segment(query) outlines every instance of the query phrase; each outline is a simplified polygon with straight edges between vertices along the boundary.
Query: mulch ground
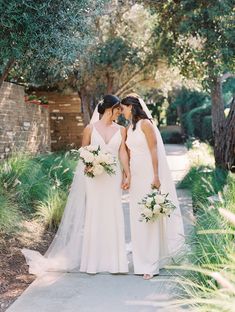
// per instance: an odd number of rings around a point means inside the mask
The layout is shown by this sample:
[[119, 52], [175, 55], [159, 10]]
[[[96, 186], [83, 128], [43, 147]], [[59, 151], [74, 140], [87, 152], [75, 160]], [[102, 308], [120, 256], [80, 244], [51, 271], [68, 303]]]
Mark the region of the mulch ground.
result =
[[4, 312], [22, 293], [35, 279], [37, 277], [28, 273], [28, 267], [26, 264], [25, 259], [20, 250], [24, 247], [36, 250], [44, 254], [53, 239], [54, 233], [44, 230], [42, 224], [32, 220], [33, 221], [24, 221], [21, 229], [14, 234], [8, 235], [0, 233], [0, 312]]

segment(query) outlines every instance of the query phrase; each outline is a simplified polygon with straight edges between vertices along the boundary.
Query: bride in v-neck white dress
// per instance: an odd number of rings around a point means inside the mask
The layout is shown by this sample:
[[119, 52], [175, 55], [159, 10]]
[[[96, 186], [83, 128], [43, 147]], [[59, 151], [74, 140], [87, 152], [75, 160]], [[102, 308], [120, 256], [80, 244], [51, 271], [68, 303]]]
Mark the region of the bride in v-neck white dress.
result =
[[[129, 161], [125, 143], [126, 135], [126, 130], [122, 127], [113, 122], [120, 114], [120, 101], [118, 97], [111, 95], [105, 95], [101, 104], [97, 106], [90, 124], [85, 128], [83, 138], [83, 146], [90, 145], [99, 145], [102, 150], [108, 151], [114, 155], [117, 160], [116, 173], [110, 176], [107, 173], [91, 178], [84, 176], [84, 164], [79, 160], [74, 176], [64, 213], [58, 230], [53, 241], [43, 257], [38, 251], [26, 249], [21, 249], [29, 266], [29, 272], [39, 276], [43, 275], [49, 271], [71, 272], [78, 271], [90, 273], [106, 272], [115, 273], [124, 273], [128, 272], [128, 266], [124, 235], [124, 219], [121, 201], [121, 187], [125, 189], [129, 187], [130, 180]], [[122, 178], [121, 164], [125, 174]], [[102, 115], [101, 121], [98, 112]]]
[[[116, 173], [110, 176], [106, 174], [100, 175], [93, 179], [86, 177], [86, 196], [87, 194], [86, 210], [81, 266], [80, 270], [83, 272], [93, 273], [107, 271], [113, 273], [128, 271], [126, 251], [125, 249], [124, 226], [124, 219], [121, 201], [122, 190], [121, 192], [122, 175], [119, 160], [115, 169]], [[112, 153], [118, 160], [121, 145], [123, 140], [122, 133], [123, 129], [118, 125], [114, 123], [108, 125], [110, 134], [108, 138], [104, 138], [105, 131], [101, 134], [102, 129], [105, 129], [105, 114], [101, 120], [90, 126], [86, 129], [88, 139], [84, 138], [84, 146], [90, 142], [91, 145], [99, 145], [102, 150]]]

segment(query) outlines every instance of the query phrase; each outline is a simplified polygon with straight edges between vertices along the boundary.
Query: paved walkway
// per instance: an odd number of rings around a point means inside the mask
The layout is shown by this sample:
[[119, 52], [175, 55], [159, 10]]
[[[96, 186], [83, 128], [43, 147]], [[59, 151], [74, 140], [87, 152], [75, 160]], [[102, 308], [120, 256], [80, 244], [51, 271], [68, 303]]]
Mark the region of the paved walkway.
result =
[[[104, 274], [90, 275], [82, 273], [68, 273], [64, 274], [58, 273], [51, 273], [44, 277], [36, 279], [28, 288], [12, 305], [6, 312], [121, 312], [141, 312], [162, 311], [175, 312], [179, 310], [167, 309], [167, 303], [174, 295], [174, 283], [168, 282], [170, 278], [169, 274], [165, 270], [161, 270], [160, 276], [156, 277], [150, 281], [145, 281], [140, 277], [132, 274], [132, 268], [130, 264], [130, 272], [128, 275]], [[177, 182], [182, 179], [188, 168], [187, 150], [182, 146], [178, 145], [166, 145], [169, 164], [172, 171], [174, 181]], [[184, 219], [186, 233], [188, 233], [191, 227], [192, 212], [191, 205], [191, 197], [189, 192], [185, 190], [177, 190], [178, 195]], [[126, 228], [126, 242], [130, 241], [128, 201], [128, 194], [123, 195], [123, 207], [125, 216]]]

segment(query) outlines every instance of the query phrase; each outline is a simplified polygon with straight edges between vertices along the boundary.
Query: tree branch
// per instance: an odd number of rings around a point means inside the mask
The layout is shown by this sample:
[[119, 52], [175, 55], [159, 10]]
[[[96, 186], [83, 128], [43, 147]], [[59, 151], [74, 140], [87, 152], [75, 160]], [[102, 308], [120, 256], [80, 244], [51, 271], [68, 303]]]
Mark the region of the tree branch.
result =
[[220, 83], [222, 83], [229, 78], [235, 78], [235, 74], [233, 73], [229, 73], [229, 72], [224, 74], [218, 79], [220, 79]]

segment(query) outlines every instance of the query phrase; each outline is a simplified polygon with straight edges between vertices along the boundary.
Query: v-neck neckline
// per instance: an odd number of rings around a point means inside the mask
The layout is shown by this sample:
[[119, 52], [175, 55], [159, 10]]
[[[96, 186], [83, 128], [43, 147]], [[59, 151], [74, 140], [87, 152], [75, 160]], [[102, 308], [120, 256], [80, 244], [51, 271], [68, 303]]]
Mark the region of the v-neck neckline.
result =
[[103, 137], [94, 125], [93, 126], [94, 128], [103, 141], [105, 145], [109, 145], [112, 140], [117, 133], [118, 133], [120, 129], [117, 130], [111, 137], [107, 143], [106, 142]]

